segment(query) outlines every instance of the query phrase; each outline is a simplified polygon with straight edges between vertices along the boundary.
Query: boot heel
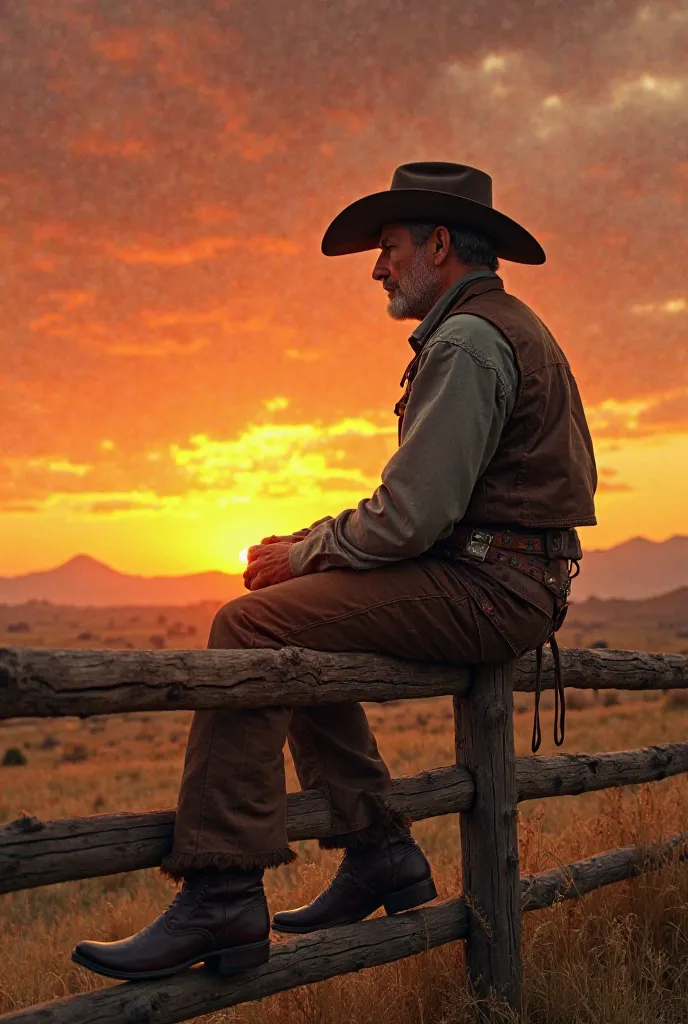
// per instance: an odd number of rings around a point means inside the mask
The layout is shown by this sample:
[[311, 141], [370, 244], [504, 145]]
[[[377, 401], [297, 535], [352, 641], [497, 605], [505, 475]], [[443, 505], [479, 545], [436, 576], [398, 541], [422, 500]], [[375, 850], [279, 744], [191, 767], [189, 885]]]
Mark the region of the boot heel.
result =
[[391, 915], [417, 907], [436, 898], [437, 892], [433, 879], [430, 878], [390, 894], [386, 898], [383, 905], [387, 914]]
[[245, 970], [263, 965], [269, 961], [270, 951], [270, 939], [248, 945], [234, 947], [203, 958], [206, 966], [221, 976], [227, 976]]

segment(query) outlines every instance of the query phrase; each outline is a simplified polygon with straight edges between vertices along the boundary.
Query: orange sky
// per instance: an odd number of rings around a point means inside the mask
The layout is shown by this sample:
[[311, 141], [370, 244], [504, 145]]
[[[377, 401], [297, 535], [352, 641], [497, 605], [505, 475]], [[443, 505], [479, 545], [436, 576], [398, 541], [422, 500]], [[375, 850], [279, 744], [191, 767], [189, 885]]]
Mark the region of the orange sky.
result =
[[319, 250], [323, 230], [342, 206], [366, 192], [387, 188], [396, 164], [417, 159], [456, 160], [484, 168], [494, 177], [495, 204], [538, 236], [549, 258], [541, 269], [502, 263], [504, 283], [542, 315], [568, 354], [585, 400], [601, 470], [597, 527], [584, 531], [587, 547], [605, 547], [640, 533], [657, 540], [688, 531], [688, 375], [685, 200], [688, 181], [688, 76], [685, 69], [688, 17], [678, 4], [592, 0], [495, 3], [402, 0], [394, 7], [306, 0], [298, 5], [229, 5], [211, 0], [111, 3], [100, 0], [28, 0], [3, 14], [0, 131], [0, 304], [0, 576], [47, 567], [83, 551], [130, 572], [241, 571], [238, 551], [268, 532], [286, 532], [353, 505], [371, 493], [396, 442], [395, 402], [414, 324], [389, 321], [380, 287], [370, 280], [374, 253], [328, 259]]

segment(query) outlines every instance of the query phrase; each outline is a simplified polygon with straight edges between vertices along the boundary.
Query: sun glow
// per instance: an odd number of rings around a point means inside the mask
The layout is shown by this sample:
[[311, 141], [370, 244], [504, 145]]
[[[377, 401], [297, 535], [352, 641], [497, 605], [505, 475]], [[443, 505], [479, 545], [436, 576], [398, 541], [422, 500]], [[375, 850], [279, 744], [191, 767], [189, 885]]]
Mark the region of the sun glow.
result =
[[239, 561], [243, 564], [248, 564], [248, 548], [245, 548], [239, 551], [238, 556]]

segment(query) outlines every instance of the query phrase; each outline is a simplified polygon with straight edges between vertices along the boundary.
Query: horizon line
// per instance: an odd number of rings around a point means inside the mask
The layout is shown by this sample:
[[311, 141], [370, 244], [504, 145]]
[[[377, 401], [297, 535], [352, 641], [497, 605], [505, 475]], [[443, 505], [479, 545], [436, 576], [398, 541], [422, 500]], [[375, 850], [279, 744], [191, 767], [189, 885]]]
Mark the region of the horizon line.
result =
[[[94, 563], [120, 575], [134, 577], [147, 580], [164, 578], [171, 579], [182, 579], [192, 576], [208, 575], [216, 573], [225, 576], [242, 576], [242, 571], [232, 572], [221, 569], [201, 569], [183, 573], [159, 573], [152, 575], [144, 575], [140, 573], [123, 571], [100, 559], [85, 552], [77, 552], [64, 561], [46, 568], [29, 570], [8, 576], [0, 575], [1, 580], [15, 580], [32, 575], [50, 573], [65, 567], [75, 561], [82, 559]], [[605, 553], [619, 548], [625, 545], [639, 541], [655, 545], [662, 545], [677, 540], [688, 540], [688, 534], [674, 534], [660, 541], [656, 541], [639, 534], [604, 548], [590, 548], [584, 550], [583, 556], [595, 553]]]

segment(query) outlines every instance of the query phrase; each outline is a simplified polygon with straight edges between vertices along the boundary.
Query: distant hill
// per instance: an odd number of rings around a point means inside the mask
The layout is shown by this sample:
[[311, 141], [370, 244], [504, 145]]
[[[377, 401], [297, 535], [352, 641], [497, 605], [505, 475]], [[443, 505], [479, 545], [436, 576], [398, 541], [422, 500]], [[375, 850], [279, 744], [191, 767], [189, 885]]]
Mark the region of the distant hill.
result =
[[663, 594], [683, 586], [688, 586], [688, 536], [675, 536], [663, 542], [653, 542], [641, 537], [634, 538], [610, 549], [585, 551], [581, 564], [581, 575], [572, 586], [572, 600], [582, 601], [589, 597], [610, 598], [643, 599]]
[[208, 600], [226, 601], [246, 592], [241, 574], [233, 575], [217, 572], [208, 572], [184, 576], [171, 576], [145, 577], [121, 573], [86, 555], [78, 555], [57, 568], [10, 578], [0, 578], [0, 603], [21, 604], [30, 600], [46, 600], [56, 604], [82, 607], [186, 605]]
[[599, 599], [591, 597], [584, 601], [572, 603], [558, 638], [561, 646], [579, 648], [607, 646], [611, 648], [688, 654], [688, 586], [655, 597], [642, 599]]
[[[181, 576], [146, 577], [121, 573], [86, 555], [78, 555], [54, 569], [13, 577], [0, 577], [0, 603], [21, 604], [31, 600], [47, 600], [54, 604], [88, 607], [188, 605], [201, 601], [226, 601], [246, 592], [241, 575], [210, 572]], [[638, 537], [610, 549], [586, 551], [581, 564], [581, 576], [573, 583], [572, 600], [579, 603], [590, 597], [632, 599], [650, 598], [688, 585], [688, 536], [675, 536], [664, 542], [657, 543]]]

